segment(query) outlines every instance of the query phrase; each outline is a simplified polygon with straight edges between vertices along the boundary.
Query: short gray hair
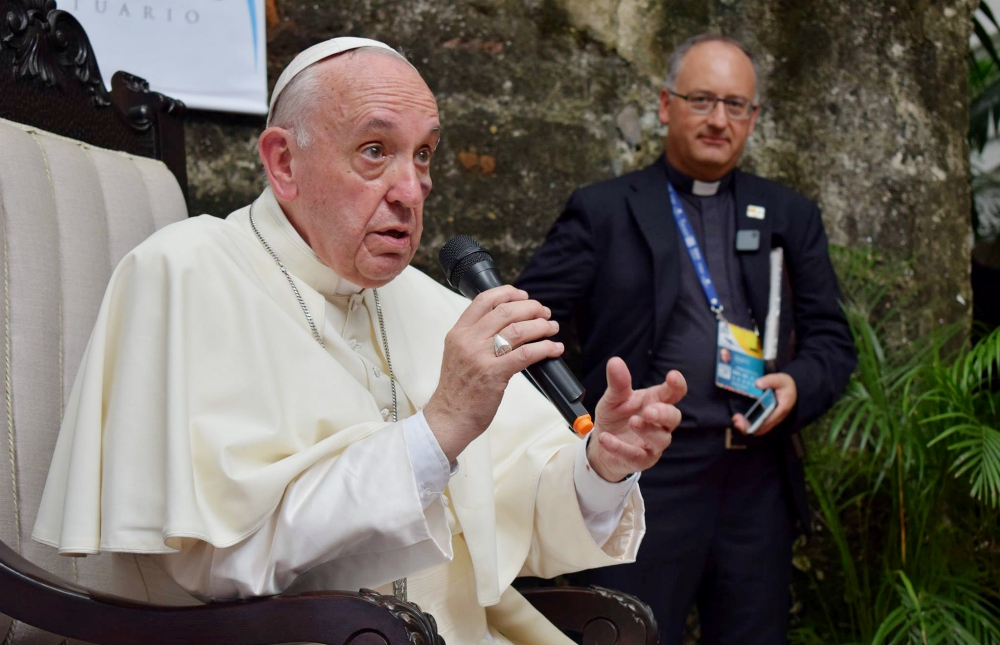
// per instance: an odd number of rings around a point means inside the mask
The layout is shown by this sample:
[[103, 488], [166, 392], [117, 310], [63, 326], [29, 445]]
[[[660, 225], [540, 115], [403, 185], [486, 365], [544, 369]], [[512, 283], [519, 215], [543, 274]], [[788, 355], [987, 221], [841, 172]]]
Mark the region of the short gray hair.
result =
[[[301, 72], [284, 88], [273, 110], [271, 126], [282, 127], [292, 133], [298, 146], [304, 148], [309, 146], [313, 139], [310, 124], [310, 120], [322, 101], [324, 88], [320, 76], [321, 69], [320, 63], [331, 59], [326, 58], [311, 65]], [[371, 51], [398, 58], [413, 66], [402, 53], [380, 47], [366, 46], [353, 49], [338, 55], [351, 55], [361, 51]]]
[[681, 64], [689, 51], [697, 45], [710, 42], [721, 42], [737, 48], [745, 54], [750, 61], [754, 72], [755, 90], [754, 103], [759, 102], [759, 75], [755, 57], [748, 47], [738, 40], [732, 37], [717, 33], [707, 32], [690, 37], [673, 50], [669, 58], [667, 75], [665, 81], [666, 90], [676, 91], [676, 82]]

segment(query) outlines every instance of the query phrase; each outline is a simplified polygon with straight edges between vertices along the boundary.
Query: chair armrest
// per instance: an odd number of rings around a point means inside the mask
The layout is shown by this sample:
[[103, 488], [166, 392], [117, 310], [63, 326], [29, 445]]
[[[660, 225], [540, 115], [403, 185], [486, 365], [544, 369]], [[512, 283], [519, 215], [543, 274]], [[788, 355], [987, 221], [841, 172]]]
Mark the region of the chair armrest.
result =
[[175, 645], [180, 642], [189, 645], [267, 645], [276, 643], [303, 642], [339, 645], [444, 645], [433, 617], [420, 611], [417, 605], [364, 589], [359, 592], [316, 592], [187, 607], [167, 607], [106, 596], [63, 581], [23, 559], [0, 541], [0, 612], [17, 620], [58, 635], [100, 645]]
[[596, 586], [584, 587], [551, 587], [521, 590], [525, 598], [560, 630], [580, 634], [583, 645], [655, 645], [658, 641], [657, 625], [650, 607], [634, 596]]

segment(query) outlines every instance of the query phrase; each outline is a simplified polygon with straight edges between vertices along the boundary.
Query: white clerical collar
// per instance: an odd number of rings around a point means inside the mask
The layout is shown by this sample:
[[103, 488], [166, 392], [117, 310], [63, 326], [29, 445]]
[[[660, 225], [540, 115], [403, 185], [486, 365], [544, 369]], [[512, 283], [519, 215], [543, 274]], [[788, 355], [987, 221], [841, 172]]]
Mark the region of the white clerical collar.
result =
[[254, 215], [261, 233], [290, 273], [303, 280], [311, 287], [325, 296], [342, 296], [360, 293], [363, 288], [341, 277], [321, 260], [291, 224], [274, 195], [269, 185], [254, 203]]
[[721, 181], [707, 182], [703, 182], [696, 179], [693, 181], [691, 193], [697, 196], [712, 196], [716, 194], [721, 184]]
[[731, 171], [719, 179], [711, 182], [701, 181], [690, 176], [676, 168], [664, 157], [665, 166], [668, 180], [679, 192], [701, 197], [711, 197], [729, 189], [733, 180], [733, 172]]

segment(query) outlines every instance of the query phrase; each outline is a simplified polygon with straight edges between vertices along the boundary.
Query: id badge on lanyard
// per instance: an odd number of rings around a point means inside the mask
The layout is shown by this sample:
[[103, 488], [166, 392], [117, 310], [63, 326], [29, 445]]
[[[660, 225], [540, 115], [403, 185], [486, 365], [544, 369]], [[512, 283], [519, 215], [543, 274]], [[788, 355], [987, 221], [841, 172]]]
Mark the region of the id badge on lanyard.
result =
[[765, 365], [760, 339], [756, 332], [728, 322], [723, 315], [723, 305], [719, 299], [707, 266], [689, 221], [672, 184], [668, 184], [672, 213], [693, 265], [709, 306], [718, 321], [715, 384], [719, 387], [754, 398], [761, 396], [764, 392], [753, 384], [764, 374]]
[[760, 340], [755, 331], [738, 326], [723, 319], [718, 322], [717, 348], [716, 357], [715, 384], [719, 387], [754, 398], [760, 397], [764, 392], [754, 384], [764, 374], [765, 364]]

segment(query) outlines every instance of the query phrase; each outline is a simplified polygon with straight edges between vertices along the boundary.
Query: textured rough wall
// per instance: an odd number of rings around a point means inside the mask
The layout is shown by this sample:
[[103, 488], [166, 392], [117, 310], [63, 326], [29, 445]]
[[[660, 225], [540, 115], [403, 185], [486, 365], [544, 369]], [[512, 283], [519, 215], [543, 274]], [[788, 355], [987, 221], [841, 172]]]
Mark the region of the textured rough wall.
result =
[[[763, 107], [757, 130], [748, 146], [743, 167], [793, 186], [821, 204], [831, 241], [857, 248], [874, 248], [911, 263], [906, 288], [920, 296], [907, 315], [906, 333], [916, 334], [942, 321], [964, 319], [968, 314], [969, 223], [968, 166], [965, 140], [967, 100], [965, 61], [972, 12], [979, 0], [604, 0], [422, 0], [418, 2], [351, 0], [319, 4], [297, 0], [268, 0], [269, 75], [271, 82], [296, 52], [322, 39], [347, 34], [373, 37], [404, 48], [438, 98], [445, 133], [434, 170], [435, 188], [428, 202], [425, 239], [415, 263], [437, 278], [436, 249], [454, 233], [472, 233], [490, 247], [507, 277], [512, 278], [547, 231], [573, 187], [641, 167], [661, 153], [664, 131], [655, 114], [668, 51], [688, 36], [711, 28], [741, 38], [759, 54]], [[223, 215], [254, 198], [264, 179], [254, 146], [263, 119], [198, 113], [188, 123], [188, 145], [192, 211]]]

